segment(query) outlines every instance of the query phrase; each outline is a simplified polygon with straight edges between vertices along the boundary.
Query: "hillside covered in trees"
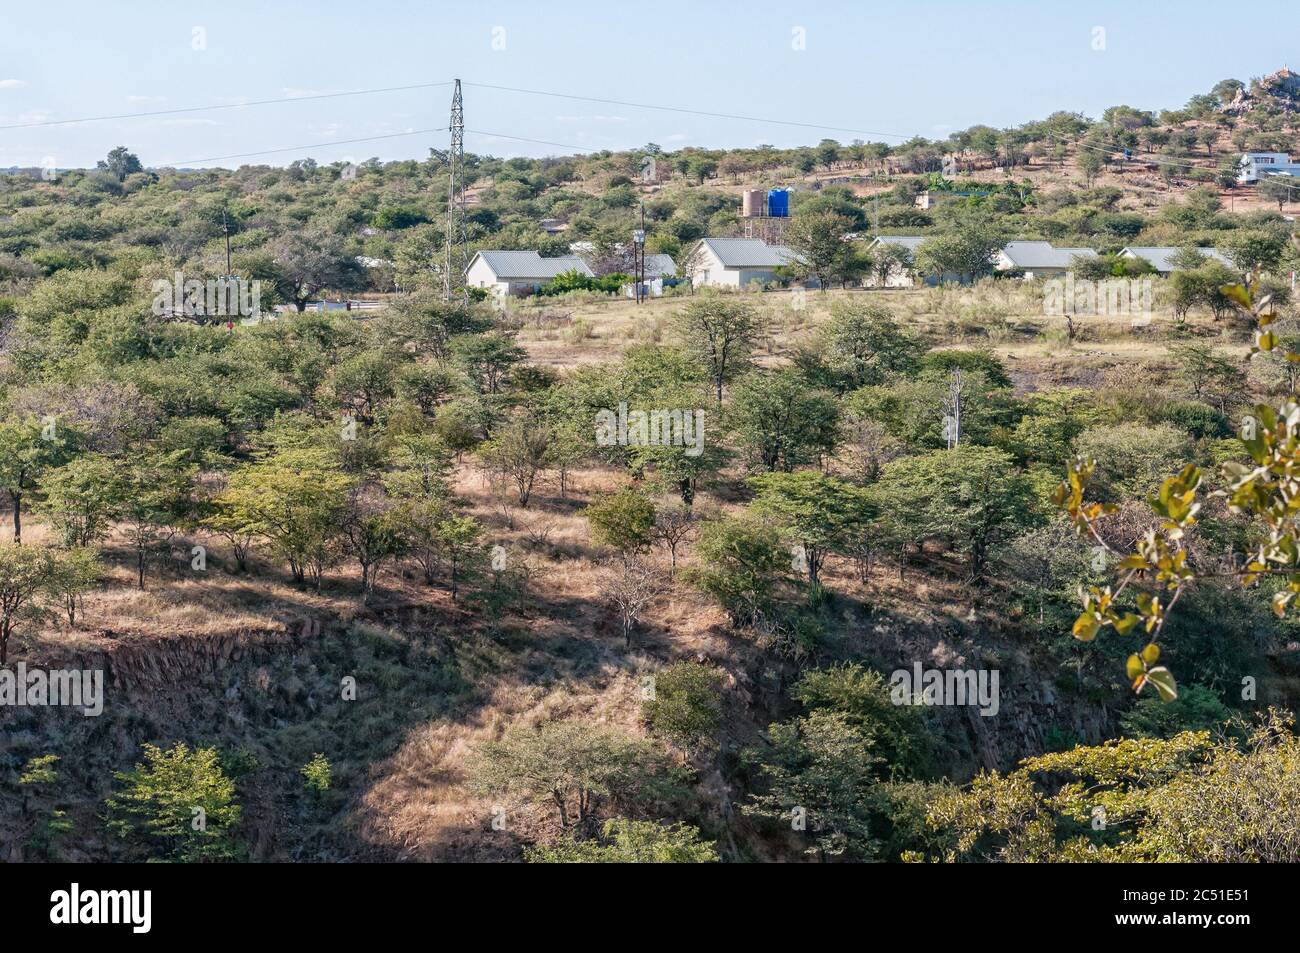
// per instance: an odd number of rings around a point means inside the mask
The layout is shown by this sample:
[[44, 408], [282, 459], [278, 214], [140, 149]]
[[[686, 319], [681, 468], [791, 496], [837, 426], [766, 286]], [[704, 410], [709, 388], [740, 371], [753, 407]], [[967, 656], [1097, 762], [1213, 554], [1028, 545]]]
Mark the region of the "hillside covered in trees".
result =
[[[558, 283], [524, 299], [442, 293], [447, 171], [441, 160], [205, 170], [154, 168], [123, 146], [94, 169], [0, 173], [0, 661], [5, 669], [103, 671], [103, 710], [0, 706], [0, 853], [5, 860], [1040, 861], [1299, 860], [1300, 743], [1290, 714], [1300, 700], [1300, 636], [1289, 603], [1300, 587], [1296, 481], [1300, 336], [1289, 276], [1300, 262], [1287, 186], [1236, 184], [1240, 152], [1295, 148], [1298, 99], [1289, 73], [1247, 83], [1227, 80], [1173, 112], [1115, 106], [1097, 120], [1062, 112], [1015, 129], [972, 128], [939, 141], [588, 154], [536, 160], [469, 156], [469, 248], [580, 252], [598, 277], [630, 272], [629, 237], [644, 206], [648, 249], [684, 261], [699, 238], [741, 234], [739, 191], [777, 185], [794, 190], [787, 240], [802, 256], [772, 286], [728, 293], [681, 284], [640, 305], [609, 284]], [[991, 253], [1012, 237], [1096, 250], [1073, 277], [1151, 281], [1155, 310], [1145, 318], [1046, 314], [1041, 283], [995, 273]], [[875, 234], [925, 236], [908, 287], [864, 287], [892, 267]], [[212, 281], [256, 286], [258, 312], [210, 308]], [[1183, 249], [1166, 277], [1118, 253], [1133, 245]]]

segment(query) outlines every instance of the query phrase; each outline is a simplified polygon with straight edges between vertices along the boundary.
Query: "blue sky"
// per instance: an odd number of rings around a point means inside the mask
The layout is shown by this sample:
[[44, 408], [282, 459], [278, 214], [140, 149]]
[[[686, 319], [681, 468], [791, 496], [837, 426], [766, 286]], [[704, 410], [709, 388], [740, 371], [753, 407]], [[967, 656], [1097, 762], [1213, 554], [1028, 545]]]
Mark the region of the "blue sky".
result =
[[[0, 27], [0, 125], [463, 79], [468, 128], [592, 149], [636, 147], [652, 140], [667, 148], [814, 144], [820, 137], [897, 139], [703, 117], [475, 88], [481, 83], [849, 127], [873, 132], [939, 138], [972, 124], [1015, 125], [1063, 108], [1094, 115], [1121, 101], [1144, 108], [1174, 108], [1226, 76], [1246, 80], [1287, 65], [1299, 69], [1292, 2], [1254, 2], [1238, 16], [1221, 2], [1156, 0], [1076, 3], [1011, 0], [989, 3], [780, 0], [615, 3], [573, 2], [402, 3], [383, 0], [292, 2], [5, 2]], [[309, 154], [321, 161], [425, 157], [428, 146], [445, 146], [449, 90], [440, 88], [170, 116], [58, 126], [0, 129], [0, 166], [53, 164], [59, 167], [87, 166], [121, 143], [150, 165], [309, 145], [314, 148], [207, 165], [282, 164]], [[474, 135], [467, 136], [467, 149], [502, 156], [556, 154], [564, 148]], [[439, 127], [445, 131], [355, 144], [337, 142]]]

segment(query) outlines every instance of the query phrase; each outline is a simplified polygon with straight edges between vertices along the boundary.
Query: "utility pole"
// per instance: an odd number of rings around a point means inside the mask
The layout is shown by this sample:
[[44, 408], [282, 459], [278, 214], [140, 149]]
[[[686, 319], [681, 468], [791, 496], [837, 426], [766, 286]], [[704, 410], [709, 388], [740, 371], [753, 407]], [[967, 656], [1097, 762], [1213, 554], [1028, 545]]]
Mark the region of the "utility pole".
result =
[[463, 271], [467, 264], [467, 242], [465, 228], [464, 157], [464, 118], [461, 81], [456, 78], [449, 121], [450, 145], [447, 157], [449, 176], [444, 273], [444, 293], [448, 302], [456, 298], [467, 299]]
[[226, 255], [226, 262], [227, 264], [226, 273], [227, 277], [232, 275], [230, 234], [229, 227], [226, 211], [223, 208], [223, 232], [225, 237]]

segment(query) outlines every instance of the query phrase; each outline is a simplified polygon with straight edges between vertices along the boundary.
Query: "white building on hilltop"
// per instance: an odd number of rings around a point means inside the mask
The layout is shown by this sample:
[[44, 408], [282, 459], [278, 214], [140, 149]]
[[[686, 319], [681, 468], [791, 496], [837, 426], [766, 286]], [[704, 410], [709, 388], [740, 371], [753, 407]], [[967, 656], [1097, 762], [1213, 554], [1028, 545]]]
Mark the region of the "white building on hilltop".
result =
[[1262, 178], [1273, 175], [1300, 177], [1300, 163], [1293, 162], [1288, 154], [1271, 152], [1252, 152], [1243, 154], [1239, 164], [1238, 183], [1247, 184], [1258, 182]]

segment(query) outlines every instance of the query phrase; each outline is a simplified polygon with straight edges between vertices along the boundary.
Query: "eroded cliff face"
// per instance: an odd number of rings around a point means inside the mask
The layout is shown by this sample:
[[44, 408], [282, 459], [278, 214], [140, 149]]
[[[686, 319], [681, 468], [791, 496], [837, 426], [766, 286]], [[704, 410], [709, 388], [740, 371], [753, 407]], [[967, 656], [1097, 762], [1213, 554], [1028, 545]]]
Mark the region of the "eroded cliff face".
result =
[[[92, 718], [70, 709], [0, 707], [0, 860], [111, 860], [132, 858], [130, 846], [106, 833], [102, 803], [115, 787], [114, 774], [139, 762], [143, 743], [218, 746], [238, 782], [250, 859], [434, 859], [436, 848], [403, 843], [362, 820], [376, 809], [367, 799], [380, 779], [389, 778], [386, 797], [428, 798], [428, 787], [406, 778], [389, 759], [429, 726], [464, 726], [506, 717], [487, 697], [564, 669], [564, 684], [579, 678], [587, 695], [613, 691], [616, 680], [628, 681], [622, 640], [587, 633], [598, 652], [569, 654], [587, 659], [577, 669], [535, 640], [500, 641], [435, 624], [415, 632], [325, 621], [319, 626], [286, 625], [201, 636], [105, 638], [77, 654], [38, 651], [23, 656], [29, 667], [101, 669], [105, 678], [104, 714]], [[1118, 716], [1130, 704], [1126, 690], [1084, 692], [1034, 639], [992, 617], [942, 614], [917, 607], [911, 616], [868, 610], [845, 615], [818, 663], [857, 658], [887, 677], [897, 671], [997, 673], [996, 697], [921, 706], [940, 774], [961, 782], [982, 771], [1009, 770], [1026, 757], [1079, 744], [1094, 744], [1116, 735]], [[798, 711], [788, 693], [800, 666], [774, 658], [752, 636], [720, 627], [700, 659], [726, 673], [729, 722], [725, 744], [733, 753], [758, 742], [767, 726]], [[307, 803], [299, 770], [318, 751], [335, 767], [336, 788], [325, 803]], [[59, 781], [46, 792], [24, 790], [11, 783], [28, 759], [57, 754]], [[747, 797], [737, 780], [718, 771], [719, 765], [701, 765], [701, 797], [732, 807]], [[1261, 697], [1300, 683], [1300, 647], [1291, 645], [1273, 662], [1277, 680]], [[50, 848], [36, 836], [38, 827], [52, 810], [64, 811], [72, 829]], [[457, 848], [466, 859], [486, 857], [490, 835], [462, 829]], [[722, 810], [718, 824], [739, 837]], [[349, 678], [356, 689], [350, 701], [342, 689]]]
[[[283, 859], [305, 851], [304, 840], [320, 842], [310, 849], [318, 856], [381, 857], [382, 848], [354, 841], [344, 825], [326, 823], [332, 814], [346, 814], [350, 800], [364, 784], [367, 764], [394, 749], [410, 726], [437, 715], [463, 688], [452, 663], [434, 641], [363, 627], [308, 630], [284, 627], [203, 636], [101, 640], [101, 646], [74, 654], [36, 651], [22, 658], [27, 668], [101, 670], [104, 674], [103, 713], [89, 718], [78, 709], [47, 707], [0, 707], [0, 767], [7, 792], [0, 806], [0, 859], [118, 860], [132, 857], [127, 845], [105, 832], [102, 803], [115, 787], [114, 774], [138, 763], [144, 743], [214, 745], [231, 761], [227, 773], [238, 774], [250, 859]], [[324, 752], [335, 766], [341, 790], [309, 813], [299, 771], [315, 752]], [[53, 785], [25, 789], [11, 783], [30, 758], [56, 754], [59, 778]], [[63, 811], [72, 829], [48, 852], [37, 841], [38, 826], [55, 810]]]

